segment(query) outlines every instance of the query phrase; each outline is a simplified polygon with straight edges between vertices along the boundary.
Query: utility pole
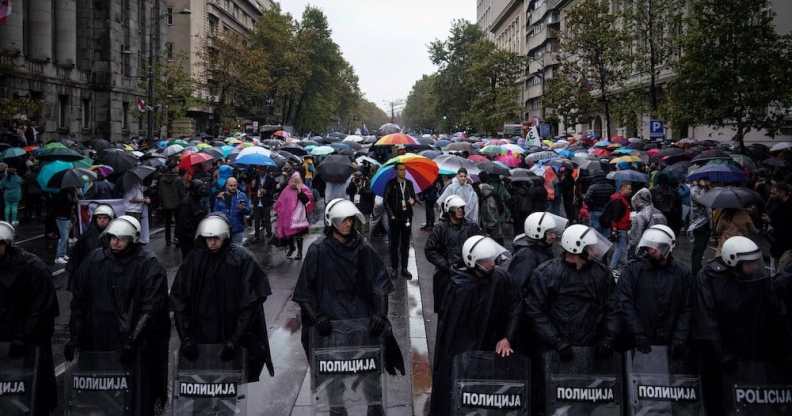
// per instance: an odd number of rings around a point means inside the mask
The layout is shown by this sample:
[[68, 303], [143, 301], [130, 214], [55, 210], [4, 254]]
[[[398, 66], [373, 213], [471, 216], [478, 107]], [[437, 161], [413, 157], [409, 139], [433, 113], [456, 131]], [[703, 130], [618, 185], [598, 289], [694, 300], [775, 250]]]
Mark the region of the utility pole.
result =
[[395, 123], [395, 111], [396, 107], [400, 107], [404, 105], [405, 101], [402, 99], [398, 99], [396, 100], [388, 100], [382, 101], [386, 104], [390, 106], [391, 114], [390, 121], [391, 123]]

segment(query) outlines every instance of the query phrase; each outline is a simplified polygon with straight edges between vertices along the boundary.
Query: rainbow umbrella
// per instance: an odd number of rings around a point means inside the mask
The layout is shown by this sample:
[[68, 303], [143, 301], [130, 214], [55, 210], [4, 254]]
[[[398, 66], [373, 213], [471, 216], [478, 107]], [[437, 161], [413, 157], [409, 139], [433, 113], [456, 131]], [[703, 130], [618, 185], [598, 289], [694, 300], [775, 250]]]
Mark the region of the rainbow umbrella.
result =
[[406, 178], [412, 182], [416, 193], [419, 193], [433, 184], [439, 175], [439, 169], [437, 164], [432, 160], [423, 156], [409, 153], [391, 159], [378, 169], [371, 181], [371, 189], [376, 195], [383, 196], [387, 185], [390, 181], [396, 177], [396, 164], [404, 164], [407, 170]]
[[502, 150], [501, 146], [497, 145], [487, 145], [480, 150], [480, 153], [492, 155], [496, 155], [501, 154]]
[[406, 145], [419, 145], [418, 141], [413, 137], [403, 133], [395, 133], [384, 136], [377, 141], [374, 145], [397, 145], [401, 144]]

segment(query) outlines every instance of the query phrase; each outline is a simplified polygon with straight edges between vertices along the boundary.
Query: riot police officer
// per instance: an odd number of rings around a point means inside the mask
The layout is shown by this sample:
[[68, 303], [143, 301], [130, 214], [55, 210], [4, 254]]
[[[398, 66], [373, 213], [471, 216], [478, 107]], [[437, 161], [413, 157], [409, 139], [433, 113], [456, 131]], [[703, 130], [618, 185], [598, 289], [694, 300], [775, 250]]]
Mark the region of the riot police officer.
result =
[[109, 224], [115, 217], [115, 213], [112, 207], [106, 204], [98, 204], [94, 209], [92, 214], [91, 221], [86, 230], [80, 237], [72, 249], [72, 254], [66, 267], [66, 269], [70, 276], [70, 287], [74, 284], [74, 279], [72, 278], [81, 264], [89, 254], [101, 245], [100, 236]]
[[553, 251], [554, 244], [559, 241], [562, 234], [567, 225], [568, 220], [548, 212], [535, 212], [526, 217], [524, 224], [524, 233], [515, 237], [513, 257], [508, 269], [513, 288], [518, 293], [524, 293], [527, 289], [530, 276], [537, 267], [554, 256]]
[[480, 229], [476, 223], [470, 221], [465, 218], [465, 202], [460, 196], [452, 195], [440, 204], [444, 215], [434, 228], [425, 245], [425, 255], [428, 261], [435, 266], [435, 272], [433, 276], [433, 289], [434, 311], [439, 314], [445, 292], [449, 283], [453, 268], [460, 265], [463, 243], [469, 238], [480, 233]]
[[683, 358], [688, 348], [690, 325], [692, 314], [694, 281], [688, 268], [684, 267], [674, 260], [672, 253], [676, 245], [676, 236], [667, 225], [655, 225], [648, 228], [642, 235], [638, 243], [636, 256], [623, 270], [617, 286], [618, 302], [623, 315], [629, 348], [634, 348], [643, 353], [651, 353], [651, 345], [663, 345], [671, 347], [672, 355], [676, 358]]
[[166, 397], [167, 373], [167, 352], [170, 324], [167, 309], [167, 274], [155, 256], [147, 251], [140, 242], [140, 223], [133, 217], [125, 215], [113, 220], [103, 233], [103, 247], [94, 250], [83, 262], [76, 272], [71, 307], [70, 331], [72, 336], [64, 348], [64, 356], [69, 361], [74, 359], [76, 351], [119, 351], [122, 364], [130, 369], [133, 382], [132, 401], [140, 407], [132, 409], [137, 414], [153, 414], [154, 403], [159, 400], [163, 404]]
[[34, 379], [37, 384], [33, 389], [37, 392], [33, 406], [35, 411], [34, 415], [48, 415], [57, 406], [57, 396], [51, 340], [54, 328], [54, 319], [58, 314], [59, 309], [56, 294], [51, 275], [46, 265], [39, 257], [12, 244], [16, 233], [14, 227], [8, 222], [0, 221], [0, 342], [10, 343], [9, 358], [18, 359], [30, 354], [34, 349], [38, 349], [39, 357]]
[[249, 251], [231, 241], [230, 225], [222, 213], [212, 213], [200, 222], [195, 237], [195, 246], [180, 267], [171, 290], [171, 300], [176, 326], [181, 342], [181, 355], [192, 361], [199, 359], [197, 344], [224, 344], [220, 358], [227, 361], [234, 358], [238, 350], [243, 347], [247, 350], [248, 365], [246, 379], [248, 383], [258, 381], [263, 365], [267, 364], [270, 374], [274, 376], [262, 304], [271, 293], [268, 277]]

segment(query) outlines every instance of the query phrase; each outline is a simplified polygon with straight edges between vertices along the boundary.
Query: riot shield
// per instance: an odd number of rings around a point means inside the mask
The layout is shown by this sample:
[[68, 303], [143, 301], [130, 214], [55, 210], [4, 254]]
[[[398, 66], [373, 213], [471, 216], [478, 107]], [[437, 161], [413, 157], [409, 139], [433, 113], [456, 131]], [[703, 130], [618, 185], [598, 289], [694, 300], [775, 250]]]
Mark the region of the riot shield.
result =
[[384, 408], [386, 404], [386, 393], [382, 344], [381, 339], [370, 335], [368, 328], [369, 319], [332, 321], [332, 333], [326, 337], [322, 336], [314, 329], [311, 334], [311, 370], [314, 411], [315, 415], [384, 415]]
[[194, 362], [180, 356], [178, 350], [174, 352], [175, 361], [178, 363], [174, 383], [174, 396], [172, 402], [173, 414], [177, 416], [210, 415], [218, 416], [243, 414], [243, 407], [239, 406], [244, 395], [241, 391], [244, 371], [244, 351], [240, 349], [234, 360], [224, 361], [218, 356], [223, 348], [223, 344], [203, 344], [198, 346], [199, 356]]
[[18, 416], [35, 414], [33, 407], [36, 403], [34, 386], [36, 370], [40, 351], [38, 347], [32, 349], [26, 356], [18, 358], [12, 358], [8, 356], [10, 343], [0, 343], [0, 415]]
[[452, 376], [454, 384], [452, 394], [453, 402], [452, 415], [461, 416], [529, 416], [530, 402], [530, 362], [528, 358], [518, 355], [504, 358], [497, 356], [496, 352], [472, 351], [455, 356], [453, 362]]
[[787, 368], [763, 362], [740, 362], [734, 372], [724, 372], [724, 396], [727, 400], [729, 409], [727, 411], [729, 415], [772, 416], [792, 415], [792, 372]]
[[704, 414], [700, 380], [696, 370], [688, 366], [686, 362], [678, 360], [670, 360], [667, 346], [652, 346], [652, 351], [646, 354], [635, 351], [628, 351], [625, 355], [625, 366], [627, 377], [628, 415], [635, 416], [641, 415], [668, 416], [695, 416]]
[[131, 415], [131, 402], [133, 381], [129, 371], [121, 363], [119, 352], [115, 351], [80, 351], [75, 365], [68, 370], [65, 383], [67, 415], [82, 416], [86, 415], [97, 416], [122, 416]]
[[614, 353], [608, 358], [596, 357], [592, 347], [573, 347], [574, 358], [567, 362], [561, 361], [558, 353], [554, 351], [544, 353], [546, 400], [545, 407], [547, 415], [562, 416], [592, 415], [603, 416], [622, 416], [623, 399], [622, 394], [622, 361], [619, 354]]

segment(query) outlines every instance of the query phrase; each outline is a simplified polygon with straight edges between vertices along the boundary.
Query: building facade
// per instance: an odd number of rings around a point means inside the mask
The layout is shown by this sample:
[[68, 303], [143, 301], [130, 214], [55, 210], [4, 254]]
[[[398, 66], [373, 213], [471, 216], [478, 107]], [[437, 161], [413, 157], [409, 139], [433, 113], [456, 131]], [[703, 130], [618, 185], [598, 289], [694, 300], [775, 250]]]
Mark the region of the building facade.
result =
[[2, 122], [34, 125], [44, 141], [64, 137], [88, 140], [95, 138], [118, 140], [146, 134], [146, 117], [138, 109], [138, 100], [145, 100], [148, 53], [159, 55], [164, 36], [161, 11], [165, 10], [165, 0], [16, 0], [13, 4], [13, 12], [0, 27], [0, 97], [5, 104], [18, 99], [29, 99], [38, 105], [30, 114], [18, 114]]
[[529, 0], [526, 8], [527, 26], [526, 36], [527, 40], [526, 52], [529, 64], [524, 86], [524, 104], [526, 120], [544, 120], [547, 116], [547, 110], [543, 104], [542, 98], [546, 89], [547, 81], [553, 78], [553, 74], [559, 63], [558, 57], [560, 26], [560, 12], [559, 7], [563, 0]]
[[[190, 11], [189, 18], [176, 18], [169, 20], [167, 25], [168, 41], [166, 47], [170, 56], [182, 55], [186, 57], [185, 68], [197, 80], [206, 81], [201, 56], [206, 43], [212, 38], [228, 30], [243, 34], [251, 33], [263, 11], [274, 7], [274, 2], [270, 0], [167, 0], [168, 13], [175, 16], [186, 10]], [[187, 118], [174, 121], [172, 136], [190, 135], [211, 130], [214, 121], [212, 106], [206, 105], [190, 109]], [[196, 94], [206, 101], [211, 101], [208, 91], [200, 91]]]

